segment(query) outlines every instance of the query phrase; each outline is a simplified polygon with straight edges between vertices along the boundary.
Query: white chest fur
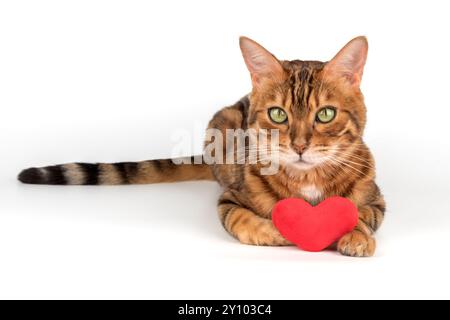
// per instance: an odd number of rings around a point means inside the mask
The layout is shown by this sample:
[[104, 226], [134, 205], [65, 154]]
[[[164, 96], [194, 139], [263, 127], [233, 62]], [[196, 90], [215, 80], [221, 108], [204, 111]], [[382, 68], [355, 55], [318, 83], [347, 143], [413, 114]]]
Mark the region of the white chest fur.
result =
[[307, 201], [313, 204], [320, 202], [321, 199], [322, 201], [322, 197], [323, 191], [318, 188], [314, 185], [308, 185], [301, 188], [300, 193]]

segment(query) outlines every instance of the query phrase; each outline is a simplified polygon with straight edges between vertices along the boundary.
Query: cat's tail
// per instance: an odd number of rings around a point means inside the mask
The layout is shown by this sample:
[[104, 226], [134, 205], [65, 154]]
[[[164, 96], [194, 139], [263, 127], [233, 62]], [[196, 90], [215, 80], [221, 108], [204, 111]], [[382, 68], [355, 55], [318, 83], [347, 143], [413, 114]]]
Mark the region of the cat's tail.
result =
[[24, 170], [19, 174], [18, 178], [21, 182], [29, 184], [66, 185], [109, 185], [132, 184], [145, 184], [169, 182], [176, 182], [194, 180], [215, 180], [210, 167], [202, 161], [202, 156], [195, 156], [195, 157], [171, 159], [153, 160], [138, 162], [104, 163], [73, 163], [36, 168], [29, 168]]

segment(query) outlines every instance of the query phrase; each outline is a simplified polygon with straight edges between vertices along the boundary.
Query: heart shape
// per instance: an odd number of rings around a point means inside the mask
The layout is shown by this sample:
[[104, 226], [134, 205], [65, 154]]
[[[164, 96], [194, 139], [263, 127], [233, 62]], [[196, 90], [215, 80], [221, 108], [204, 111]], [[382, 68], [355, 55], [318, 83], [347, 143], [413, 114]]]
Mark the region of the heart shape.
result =
[[336, 196], [328, 198], [314, 207], [304, 200], [297, 198], [290, 198], [279, 201], [274, 207], [272, 211], [272, 219], [275, 226], [286, 239], [306, 251], [316, 252], [321, 251], [340, 239], [345, 234], [352, 231], [356, 226], [358, 222], [358, 211], [355, 205], [348, 199]]

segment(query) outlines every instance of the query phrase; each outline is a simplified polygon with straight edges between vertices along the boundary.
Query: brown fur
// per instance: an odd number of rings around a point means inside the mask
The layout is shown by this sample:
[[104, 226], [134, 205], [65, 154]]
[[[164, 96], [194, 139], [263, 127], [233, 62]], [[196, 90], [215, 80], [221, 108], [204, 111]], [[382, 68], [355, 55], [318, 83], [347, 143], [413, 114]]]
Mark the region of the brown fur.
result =
[[[340, 145], [342, 149], [337, 152], [348, 160], [347, 165], [336, 163], [320, 166], [308, 171], [303, 171], [283, 166], [278, 174], [270, 176], [263, 176], [259, 174], [260, 165], [214, 165], [213, 171], [216, 178], [226, 190], [219, 201], [219, 216], [226, 230], [243, 243], [261, 245], [283, 245], [287, 244], [271, 223], [271, 210], [277, 201], [290, 197], [304, 197], [299, 191], [305, 186], [313, 185], [323, 192], [320, 200], [335, 195], [346, 197], [352, 200], [359, 208], [360, 222], [353, 232], [344, 236], [338, 243], [338, 249], [343, 255], [358, 256], [370, 256], [374, 254], [376, 245], [373, 235], [383, 221], [385, 208], [384, 200], [374, 180], [375, 174], [373, 157], [363, 141], [362, 136], [366, 121], [366, 110], [362, 94], [359, 89], [349, 85], [346, 81], [329, 77], [324, 71], [325, 63], [313, 61], [286, 61], [281, 63], [283, 70], [282, 80], [269, 81], [255, 86], [250, 96], [244, 98], [236, 104], [217, 113], [209, 124], [210, 128], [226, 129], [231, 128], [280, 129], [280, 145], [287, 147], [297, 140], [316, 146]], [[336, 118], [329, 124], [318, 124], [313, 121], [318, 108], [327, 105], [335, 106], [338, 110]], [[273, 106], [282, 106], [291, 120], [288, 125], [278, 125], [269, 120], [267, 109]]]
[[[303, 145], [327, 153], [333, 147], [338, 148], [335, 155], [339, 161], [329, 161], [308, 170], [300, 170], [294, 165], [282, 163], [278, 174], [265, 176], [260, 174], [261, 164], [218, 164], [208, 165], [204, 163], [176, 165], [169, 159], [110, 164], [72, 164], [24, 170], [19, 176], [21, 182], [47, 184], [136, 184], [183, 181], [188, 180], [217, 180], [224, 190], [218, 202], [219, 217], [225, 229], [242, 243], [256, 245], [290, 245], [272, 224], [271, 211], [277, 201], [291, 197], [300, 197], [314, 203], [331, 196], [347, 197], [357, 205], [359, 212], [359, 223], [355, 230], [340, 239], [336, 247], [342, 254], [352, 256], [372, 256], [376, 246], [374, 234], [383, 221], [385, 208], [384, 200], [375, 182], [374, 159], [362, 139], [366, 120], [366, 108], [359, 86], [368, 46], [364, 38], [357, 38], [344, 47], [345, 53], [327, 63], [315, 61], [279, 61], [260, 46], [249, 39], [243, 38], [241, 42], [244, 58], [252, 76], [253, 91], [235, 104], [218, 111], [207, 127], [221, 130], [224, 136], [227, 129], [278, 129], [280, 133], [280, 149], [292, 150], [293, 146]], [[316, 122], [317, 111], [324, 106], [333, 106], [337, 109], [336, 119], [326, 124]], [[285, 124], [276, 124], [268, 118], [268, 109], [274, 106], [281, 107], [286, 111], [289, 121]], [[355, 56], [352, 73], [341, 68], [340, 59], [349, 56], [348, 50], [352, 50]], [[320, 198], [312, 200], [304, 196], [303, 190], [311, 186], [320, 192]], [[224, 155], [229, 151], [224, 140]], [[255, 62], [251, 59], [263, 59]]]

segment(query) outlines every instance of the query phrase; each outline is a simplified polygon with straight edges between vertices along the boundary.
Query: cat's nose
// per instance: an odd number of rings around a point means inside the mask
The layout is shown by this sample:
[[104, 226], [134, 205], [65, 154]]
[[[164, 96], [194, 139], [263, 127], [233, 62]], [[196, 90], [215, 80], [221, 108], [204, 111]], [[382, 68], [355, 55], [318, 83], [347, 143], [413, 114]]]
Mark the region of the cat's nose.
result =
[[292, 144], [292, 148], [299, 154], [300, 154], [300, 155], [304, 153], [307, 148], [307, 144], [305, 143], [301, 143], [303, 144]]

